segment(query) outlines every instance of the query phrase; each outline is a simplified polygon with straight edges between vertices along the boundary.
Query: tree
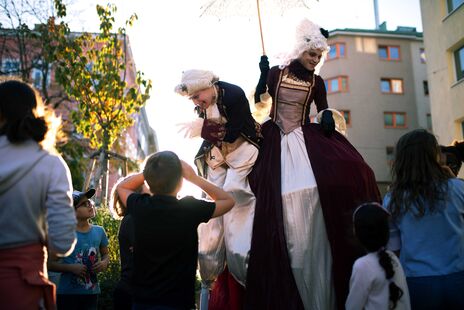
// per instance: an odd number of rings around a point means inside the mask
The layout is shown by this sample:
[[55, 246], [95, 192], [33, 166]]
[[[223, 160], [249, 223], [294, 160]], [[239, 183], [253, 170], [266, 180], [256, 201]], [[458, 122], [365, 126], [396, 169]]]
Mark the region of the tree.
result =
[[[63, 87], [68, 96], [77, 102], [77, 108], [72, 114], [72, 120], [78, 132], [90, 141], [90, 146], [100, 151], [101, 178], [97, 173], [97, 181], [102, 180], [102, 188], [103, 202], [106, 198], [108, 163], [108, 158], [112, 145], [125, 129], [133, 124], [133, 114], [139, 111], [147, 101], [152, 86], [150, 80], [144, 79], [143, 72], [137, 71], [134, 81], [128, 81], [128, 74], [131, 64], [127, 64], [127, 52], [128, 40], [125, 27], [131, 26], [138, 17], [134, 14], [127, 20], [125, 26], [118, 29], [116, 33], [113, 33], [114, 14], [117, 8], [113, 5], [101, 6], [97, 4], [97, 11], [100, 21], [100, 33], [94, 34], [88, 33], [72, 34], [62, 21], [60, 30], [65, 34], [57, 44], [58, 54], [58, 64], [56, 68], [56, 79]], [[55, 0], [58, 17], [63, 17], [67, 14], [64, 6], [60, 7], [61, 1]]]
[[56, 59], [56, 52], [54, 42], [58, 41], [57, 35], [61, 35], [64, 33], [55, 29], [55, 17], [54, 0], [24, 0], [20, 1], [10, 0], [0, 0], [0, 21], [1, 25], [0, 42], [0, 58], [3, 64], [0, 68], [0, 75], [12, 75], [20, 77], [23, 81], [34, 85], [41, 93], [46, 103], [56, 108], [63, 102], [68, 100], [67, 96], [59, 89], [55, 89], [50, 94], [49, 89], [51, 77], [52, 66]]
[[[61, 87], [57, 87], [52, 82], [52, 72], [58, 56], [57, 42], [63, 42], [69, 31], [67, 23], [56, 24], [56, 14], [61, 14], [66, 11], [66, 5], [70, 4], [73, 0], [65, 2], [61, 0], [0, 0], [0, 58], [1, 62], [0, 71], [0, 76], [13, 76], [18, 77], [25, 82], [33, 85], [41, 94], [44, 101], [50, 109], [56, 110], [59, 106], [62, 110], [57, 114], [69, 113], [69, 106], [70, 100]], [[57, 148], [67, 163], [71, 171], [74, 186], [79, 189], [84, 183], [82, 174], [87, 166], [85, 157], [88, 147], [75, 133], [75, 129], [70, 120], [65, 115], [62, 119], [63, 134], [57, 141]]]

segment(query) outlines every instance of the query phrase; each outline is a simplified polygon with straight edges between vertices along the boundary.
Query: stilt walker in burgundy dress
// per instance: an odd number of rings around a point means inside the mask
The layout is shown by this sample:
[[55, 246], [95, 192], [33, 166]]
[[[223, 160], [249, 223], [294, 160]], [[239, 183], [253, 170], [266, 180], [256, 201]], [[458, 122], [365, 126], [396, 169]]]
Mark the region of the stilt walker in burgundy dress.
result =
[[[262, 57], [260, 64], [262, 74], [256, 90], [255, 101], [265, 100], [266, 94], [272, 98], [272, 107], [268, 119], [262, 124], [263, 142], [257, 161], [249, 177], [251, 187], [257, 198], [246, 286], [245, 309], [343, 309], [348, 290], [352, 264], [363, 252], [353, 237], [351, 216], [356, 206], [365, 201], [381, 201], [373, 172], [357, 151], [342, 134], [336, 131], [332, 111], [328, 110], [324, 80], [313, 71], [328, 51], [326, 31], [308, 20], [303, 20], [297, 28], [294, 48], [282, 61], [282, 65], [269, 69], [266, 55]], [[309, 110], [313, 101], [321, 117], [320, 124], [310, 123]]]

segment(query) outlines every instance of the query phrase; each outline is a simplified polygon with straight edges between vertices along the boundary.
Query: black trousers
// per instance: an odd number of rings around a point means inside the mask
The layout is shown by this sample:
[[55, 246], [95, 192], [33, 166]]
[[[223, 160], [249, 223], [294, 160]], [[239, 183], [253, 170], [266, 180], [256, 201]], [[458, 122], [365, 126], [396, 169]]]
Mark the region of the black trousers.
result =
[[80, 294], [82, 295], [76, 294], [57, 294], [57, 309], [60, 310], [97, 310], [98, 298], [98, 294]]

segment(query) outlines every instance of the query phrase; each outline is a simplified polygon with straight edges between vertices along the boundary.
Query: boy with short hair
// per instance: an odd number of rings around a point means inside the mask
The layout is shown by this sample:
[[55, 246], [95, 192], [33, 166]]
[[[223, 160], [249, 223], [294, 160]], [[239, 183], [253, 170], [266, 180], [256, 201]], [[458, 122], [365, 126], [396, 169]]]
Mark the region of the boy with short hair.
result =
[[[210, 218], [221, 216], [232, 208], [235, 202], [231, 195], [208, 181], [196, 175], [191, 166], [180, 160], [175, 153], [168, 151], [154, 153], [148, 158], [143, 172], [128, 177], [117, 185], [117, 191], [121, 201], [128, 209], [128, 214], [132, 215], [134, 222], [134, 271], [133, 275], [134, 309], [191, 309], [195, 308], [194, 290], [198, 251], [198, 241], [197, 228], [200, 223], [207, 222]], [[192, 197], [177, 199], [177, 195], [182, 185], [183, 178], [198, 186], [212, 198], [214, 202], [196, 199]], [[152, 195], [136, 193], [136, 189], [140, 187], [145, 181], [148, 185]]]
[[60, 262], [56, 261], [49, 261], [48, 265], [50, 270], [62, 272], [59, 284], [57, 290], [57, 308], [65, 310], [74, 309], [78, 310], [89, 309], [97, 309], [98, 297], [100, 293], [100, 289], [97, 277], [97, 273], [101, 272], [107, 269], [109, 263], [108, 250], [108, 239], [102, 226], [95, 225], [90, 223], [90, 219], [96, 216], [96, 211], [93, 201], [89, 199], [95, 195], [95, 189], [90, 189], [86, 192], [74, 191], [72, 195], [75, 212], [77, 220], [76, 232], [77, 236], [77, 243], [74, 250], [70, 256], [63, 258]]

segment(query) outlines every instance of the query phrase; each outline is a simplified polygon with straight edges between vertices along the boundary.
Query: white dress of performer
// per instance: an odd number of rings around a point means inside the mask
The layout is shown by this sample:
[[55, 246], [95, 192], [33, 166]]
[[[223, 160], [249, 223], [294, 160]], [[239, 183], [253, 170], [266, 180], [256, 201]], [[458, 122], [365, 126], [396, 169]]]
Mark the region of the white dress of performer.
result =
[[[232, 210], [224, 215], [199, 226], [199, 268], [203, 288], [210, 288], [212, 283], [223, 270], [226, 264], [230, 272], [241, 285], [245, 286], [255, 207], [255, 197], [250, 188], [247, 177], [251, 170], [258, 156], [258, 145], [260, 141], [259, 126], [252, 117], [248, 101], [242, 89], [235, 85], [221, 81], [211, 71], [197, 70], [183, 71], [182, 82], [176, 87], [175, 91], [182, 95], [187, 96], [194, 102], [200, 115], [198, 119], [190, 123], [183, 124], [186, 137], [192, 138], [201, 136], [205, 139], [197, 155], [195, 161], [200, 172], [211, 182], [233, 195], [236, 202]], [[205, 123], [224, 129], [217, 134], [221, 143], [213, 143], [205, 138]]]

